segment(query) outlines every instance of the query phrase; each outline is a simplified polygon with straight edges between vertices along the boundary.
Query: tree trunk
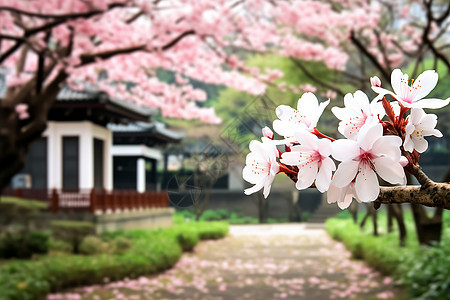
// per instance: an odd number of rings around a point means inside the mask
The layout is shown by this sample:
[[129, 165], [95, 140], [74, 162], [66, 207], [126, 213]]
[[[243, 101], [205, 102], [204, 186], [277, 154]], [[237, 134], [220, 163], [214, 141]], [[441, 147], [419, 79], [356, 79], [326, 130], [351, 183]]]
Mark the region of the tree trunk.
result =
[[399, 243], [400, 247], [401, 247], [405, 246], [405, 242], [407, 233], [405, 224], [403, 214], [402, 206], [399, 204], [392, 204], [387, 207], [392, 209], [392, 216], [396, 219], [399, 231]]
[[[8, 186], [13, 176], [23, 168], [26, 154], [31, 143], [40, 137], [45, 130], [48, 118], [48, 113], [55, 100], [63, 82], [67, 78], [67, 74], [62, 70], [43, 91], [38, 89], [36, 76], [18, 90], [10, 89], [5, 97], [0, 102], [0, 192]], [[29, 117], [25, 119], [21, 120], [14, 107], [19, 104], [27, 104]], [[49, 66], [50, 71], [53, 66]], [[35, 92], [39, 90], [39, 93]]]
[[289, 221], [292, 222], [301, 222], [302, 220], [300, 207], [298, 206], [299, 192], [299, 191], [295, 189], [292, 193], [292, 198], [289, 202], [290, 206], [289, 211]]
[[367, 204], [366, 206], [367, 210], [366, 214], [363, 218], [360, 224], [360, 228], [363, 229], [368, 218], [370, 217], [372, 218], [373, 226], [373, 234], [374, 236], [378, 236], [377, 219], [377, 210], [371, 204]]
[[[432, 217], [428, 216], [425, 208], [423, 205], [415, 204], [411, 204], [415, 225], [418, 240], [421, 245], [428, 245], [430, 246], [441, 242], [443, 219], [443, 208], [436, 208]], [[448, 182], [450, 179], [450, 172], [447, 172], [442, 182]], [[412, 180], [411, 176], [408, 176], [408, 182]]]
[[394, 219], [393, 205], [388, 205], [387, 208], [387, 230], [389, 233], [393, 232], [393, 217]]
[[358, 213], [359, 203], [353, 200], [348, 209], [352, 216], [352, 217], [354, 224], [357, 224], [358, 222]]
[[267, 221], [267, 212], [268, 202], [261, 193], [257, 193], [256, 195], [258, 202], [258, 215], [259, 223], [262, 224], [266, 223]]

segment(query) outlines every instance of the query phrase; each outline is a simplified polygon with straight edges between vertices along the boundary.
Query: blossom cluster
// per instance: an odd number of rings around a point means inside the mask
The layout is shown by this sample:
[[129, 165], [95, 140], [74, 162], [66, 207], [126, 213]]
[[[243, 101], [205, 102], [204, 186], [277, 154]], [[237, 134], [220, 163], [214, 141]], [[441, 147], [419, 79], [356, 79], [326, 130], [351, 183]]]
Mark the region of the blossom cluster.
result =
[[[250, 144], [251, 152], [247, 155], [246, 164], [243, 170], [243, 178], [254, 186], [243, 191], [248, 195], [263, 189], [263, 194], [267, 199], [275, 174], [284, 173], [296, 182], [296, 188], [300, 190], [314, 186], [322, 193], [327, 192], [327, 199], [330, 204], [336, 202], [341, 209], [347, 208], [351, 203], [353, 198], [360, 202], [370, 202], [376, 200], [380, 192], [379, 177], [387, 182], [397, 185], [406, 185], [405, 171], [418, 163], [419, 154], [427, 150], [428, 144], [424, 137], [429, 136], [442, 137], [442, 133], [436, 128], [437, 115], [425, 113], [424, 108], [436, 109], [449, 105], [450, 99], [424, 99], [437, 84], [438, 74], [432, 70], [425, 71], [414, 80], [409, 80], [407, 75], [397, 69], [392, 72], [391, 83], [393, 91], [382, 88], [380, 79], [376, 76], [371, 78], [372, 90], [378, 94], [371, 102], [362, 90], [344, 96], [344, 107], [334, 107], [330, 110], [340, 120], [338, 130], [345, 138], [335, 139], [322, 134], [316, 127], [320, 117], [331, 100], [320, 103], [314, 94], [310, 92], [304, 93], [298, 101], [297, 109], [282, 104], [275, 109], [278, 119], [273, 122], [273, 130], [284, 139], [274, 141], [274, 133], [267, 127], [263, 128], [261, 141], [254, 140]], [[393, 101], [388, 101], [385, 95], [392, 95]], [[278, 148], [284, 145], [284, 153]]]

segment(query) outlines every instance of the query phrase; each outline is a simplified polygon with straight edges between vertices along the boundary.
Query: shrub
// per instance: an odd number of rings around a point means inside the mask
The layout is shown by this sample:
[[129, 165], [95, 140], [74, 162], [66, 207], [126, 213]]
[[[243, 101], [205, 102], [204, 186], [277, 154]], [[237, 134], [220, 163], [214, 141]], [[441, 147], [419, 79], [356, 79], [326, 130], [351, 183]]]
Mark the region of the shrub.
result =
[[49, 235], [45, 233], [39, 232], [30, 232], [28, 236], [28, 246], [30, 250], [32, 253], [41, 254], [45, 254], [48, 252], [49, 248]]
[[49, 244], [49, 250], [58, 252], [71, 253], [72, 251], [72, 245], [69, 243], [61, 240], [57, 240], [53, 238], [50, 238], [49, 241], [48, 246]]
[[0, 237], [0, 257], [5, 258], [30, 258], [34, 254], [44, 254], [48, 252], [48, 235], [43, 233], [33, 232], [30, 233], [26, 231], [24, 232], [12, 233], [8, 232]]
[[414, 232], [414, 226], [411, 213], [405, 214], [405, 220], [408, 231], [406, 247], [399, 247], [398, 238], [398, 232], [387, 233], [385, 226], [386, 222], [386, 216], [384, 212], [379, 214], [380, 231], [382, 235], [375, 237], [370, 234], [371, 226], [363, 231], [349, 219], [347, 214], [338, 216], [338, 218], [329, 219], [326, 223], [326, 229], [334, 239], [342, 241], [353, 256], [362, 258], [371, 266], [385, 273], [394, 275], [410, 292], [410, 296], [416, 299], [447, 299], [450, 292], [450, 223], [449, 212], [444, 212], [444, 229], [441, 244], [434, 247], [419, 247]]
[[227, 234], [229, 229], [229, 225], [227, 223], [221, 222], [198, 222], [195, 228], [197, 232], [198, 236], [200, 240], [217, 239], [225, 237]]
[[[191, 222], [184, 225], [165, 229], [121, 231], [102, 234], [101, 237], [111, 245], [115, 243], [126, 244], [129, 240], [131, 245], [127, 252], [118, 255], [106, 254], [101, 254], [90, 256], [68, 255], [64, 254], [44, 256], [37, 260], [27, 261], [12, 261], [0, 267], [0, 300], [24, 300], [43, 299], [47, 293], [83, 285], [88, 285], [102, 283], [104, 278], [108, 278], [113, 281], [123, 279], [124, 277], [133, 278], [140, 276], [153, 274], [167, 269], [173, 266], [181, 256], [182, 250], [178, 238], [179, 234], [185, 233], [191, 243], [195, 234], [204, 238], [216, 238], [227, 235], [228, 224], [216, 222], [204, 223]], [[53, 247], [60, 242], [51, 239], [50, 245]]]
[[108, 244], [104, 242], [99, 238], [95, 236], [91, 235], [84, 237], [82, 241], [79, 246], [79, 253], [82, 254], [87, 255], [91, 255], [105, 253], [108, 251]]
[[129, 250], [131, 246], [131, 241], [128, 239], [127, 238], [118, 236], [112, 240], [110, 244], [113, 250], [112, 249], [112, 253], [117, 254], [123, 254]]
[[194, 230], [188, 229], [182, 231], [177, 234], [177, 240], [183, 251], [192, 251], [197, 244], [199, 240], [199, 238], [198, 234]]
[[93, 223], [89, 222], [73, 221], [52, 221], [51, 226], [52, 234], [55, 238], [60, 239], [69, 243], [72, 245], [72, 250], [75, 254], [79, 253], [79, 245], [85, 236], [91, 235], [95, 232]]

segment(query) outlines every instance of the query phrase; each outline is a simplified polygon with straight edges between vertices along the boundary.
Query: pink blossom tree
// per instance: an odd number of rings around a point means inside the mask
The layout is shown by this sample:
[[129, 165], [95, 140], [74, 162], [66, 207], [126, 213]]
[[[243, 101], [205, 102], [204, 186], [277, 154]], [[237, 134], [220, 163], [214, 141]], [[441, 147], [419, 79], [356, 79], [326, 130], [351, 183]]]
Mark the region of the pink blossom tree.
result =
[[[263, 93], [266, 84], [280, 76], [273, 70], [262, 71], [246, 68], [242, 61], [226, 52], [226, 48], [233, 44], [246, 45], [245, 32], [240, 33], [244, 25], [249, 25], [244, 29], [252, 31], [257, 25], [241, 24], [242, 4], [228, 1], [182, 1], [108, 0], [86, 1], [82, 0], [18, 1], [2, 0], [0, 4], [0, 59], [2, 75], [6, 77], [7, 89], [0, 106], [0, 160], [2, 167], [0, 174], [0, 190], [6, 186], [13, 175], [21, 169], [28, 145], [45, 131], [48, 112], [63, 84], [78, 90], [89, 84], [98, 86], [101, 90], [113, 96], [144, 106], [159, 108], [163, 117], [198, 119], [204, 122], [215, 123], [221, 122], [212, 109], [197, 104], [206, 100], [205, 91], [193, 88], [189, 83], [189, 78], [208, 83], [226, 85], [254, 94]], [[176, 82], [171, 84], [159, 80], [155, 73], [160, 68], [175, 73]], [[105, 72], [108, 76], [100, 80], [100, 72]], [[269, 42], [258, 38], [261, 43]]]

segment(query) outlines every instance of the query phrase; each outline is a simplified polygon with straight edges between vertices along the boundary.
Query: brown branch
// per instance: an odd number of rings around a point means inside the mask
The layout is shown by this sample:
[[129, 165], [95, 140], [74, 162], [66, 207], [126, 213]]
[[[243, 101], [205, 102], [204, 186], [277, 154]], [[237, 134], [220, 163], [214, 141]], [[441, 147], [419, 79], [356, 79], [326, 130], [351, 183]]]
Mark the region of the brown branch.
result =
[[[96, 61], [96, 59], [107, 59], [112, 57], [116, 55], [125, 54], [131, 53], [137, 51], [143, 51], [147, 49], [147, 44], [141, 44], [124, 48], [109, 50], [97, 53], [83, 54], [80, 57], [81, 61], [81, 65], [85, 65]], [[174, 39], [165, 45], [159, 48], [155, 48], [149, 51], [155, 51], [159, 49], [163, 50], [163, 51], [167, 50], [177, 44], [180, 40], [189, 35], [195, 34], [195, 30], [189, 30], [184, 32]]]
[[337, 93], [340, 96], [344, 96], [344, 92], [338, 88], [327, 83], [323, 81], [315, 76], [305, 68], [301, 62], [296, 59], [292, 57], [290, 57], [290, 59], [297, 67], [301, 69], [301, 71], [313, 81], [318, 84]]
[[380, 72], [382, 76], [385, 81], [390, 82], [390, 74], [383, 68], [374, 55], [370, 53], [358, 38], [356, 37], [354, 32], [352, 31], [350, 34], [350, 39], [352, 42], [372, 63]]
[[450, 208], [450, 184], [446, 183], [434, 183], [429, 186], [410, 186], [380, 187], [380, 193], [377, 200], [376, 199], [375, 204], [383, 204], [404, 203], [419, 204], [430, 207], [443, 208], [449, 210]]

